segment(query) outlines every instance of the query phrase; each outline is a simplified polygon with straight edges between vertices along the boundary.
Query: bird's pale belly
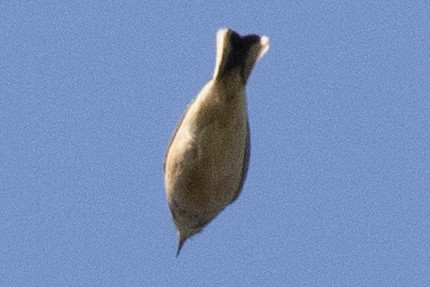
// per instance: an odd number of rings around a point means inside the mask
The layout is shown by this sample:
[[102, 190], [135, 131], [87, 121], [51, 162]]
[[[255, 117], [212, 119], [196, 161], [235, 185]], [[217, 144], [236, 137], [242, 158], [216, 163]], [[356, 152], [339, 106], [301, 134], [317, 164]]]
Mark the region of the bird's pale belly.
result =
[[195, 133], [192, 127], [182, 130], [184, 134], [177, 134], [174, 144], [183, 147], [173, 156], [177, 157], [176, 165], [171, 170], [172, 174], [175, 179], [170, 188], [168, 196], [180, 209], [181, 205], [188, 213], [207, 213], [207, 217], [213, 217], [228, 204], [231, 203], [239, 187], [241, 181], [246, 141], [246, 119], [235, 118], [226, 125], [223, 125], [216, 120], [199, 129], [199, 133]]

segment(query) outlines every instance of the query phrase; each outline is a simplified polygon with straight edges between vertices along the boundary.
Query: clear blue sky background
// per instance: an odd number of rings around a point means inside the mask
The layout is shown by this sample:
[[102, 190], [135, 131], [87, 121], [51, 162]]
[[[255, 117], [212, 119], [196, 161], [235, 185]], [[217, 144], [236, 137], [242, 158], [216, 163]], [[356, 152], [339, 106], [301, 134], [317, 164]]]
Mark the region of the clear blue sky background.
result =
[[[0, 9], [0, 286], [430, 286], [430, 4], [426, 1], [275, 1], [265, 4], [261, 1], [186, 3], [182, 1], [97, 1], [2, 1]], [[185, 245], [179, 258], [175, 258], [177, 239], [165, 199], [162, 169], [164, 153], [177, 121], [190, 101], [211, 76], [215, 60], [215, 34], [220, 27], [231, 27], [241, 33], [260, 33], [270, 37], [271, 49], [257, 65], [248, 84], [248, 105], [252, 136], [252, 152], [248, 178], [241, 196], [202, 232]]]

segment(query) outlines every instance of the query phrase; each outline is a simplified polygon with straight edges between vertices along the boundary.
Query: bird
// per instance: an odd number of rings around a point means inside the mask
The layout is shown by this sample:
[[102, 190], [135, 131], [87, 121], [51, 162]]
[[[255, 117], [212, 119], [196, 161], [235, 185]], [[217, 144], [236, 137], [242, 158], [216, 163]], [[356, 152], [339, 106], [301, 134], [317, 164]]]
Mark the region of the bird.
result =
[[269, 47], [269, 37], [252, 34], [242, 36], [228, 28], [219, 29], [216, 35], [216, 59], [215, 68], [212, 76], [190, 104], [176, 127], [165, 154], [164, 165], [164, 182], [168, 206], [177, 231], [178, 241], [176, 256], [178, 256], [186, 240], [201, 231], [210, 222], [227, 206], [235, 201], [241, 192], [247, 174], [250, 155], [250, 135], [245, 88], [249, 77], [256, 63], [267, 51]]

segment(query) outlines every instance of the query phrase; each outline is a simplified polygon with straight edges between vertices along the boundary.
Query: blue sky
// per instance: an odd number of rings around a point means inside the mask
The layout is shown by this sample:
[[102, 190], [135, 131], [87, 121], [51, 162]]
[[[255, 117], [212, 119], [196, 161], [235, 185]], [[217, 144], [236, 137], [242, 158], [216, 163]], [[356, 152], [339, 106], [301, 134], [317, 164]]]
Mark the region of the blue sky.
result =
[[[129, 1], [125, 3], [110, 1], [3, 1], [0, 8], [0, 286], [430, 286], [430, 29], [429, 4], [424, 1], [275, 1], [266, 4], [261, 1], [196, 3], [149, 1]], [[220, 27], [230, 27], [241, 33], [267, 34], [271, 43], [270, 51], [257, 65], [248, 83], [248, 103], [252, 148], [249, 174], [240, 198], [216, 218], [204, 231], [186, 243], [179, 258], [175, 258], [177, 239], [165, 199], [162, 169], [164, 153], [176, 123], [188, 104], [212, 74], [215, 60], [215, 34]]]

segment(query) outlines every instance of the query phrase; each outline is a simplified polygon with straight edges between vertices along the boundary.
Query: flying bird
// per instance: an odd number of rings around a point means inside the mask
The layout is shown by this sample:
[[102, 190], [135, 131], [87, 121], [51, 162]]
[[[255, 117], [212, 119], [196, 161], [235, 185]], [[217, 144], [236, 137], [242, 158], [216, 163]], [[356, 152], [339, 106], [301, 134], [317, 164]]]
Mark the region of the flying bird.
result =
[[187, 239], [199, 232], [227, 206], [237, 199], [241, 191], [247, 174], [250, 152], [250, 138], [245, 89], [247, 81], [255, 64], [267, 51], [269, 47], [269, 40], [267, 36], [249, 35], [241, 36], [235, 31], [228, 29], [222, 29], [217, 32], [216, 66], [212, 77], [189, 106], [176, 128], [166, 152], [164, 164], [164, 178], [167, 200], [173, 220], [176, 226], [178, 238], [177, 257]]

